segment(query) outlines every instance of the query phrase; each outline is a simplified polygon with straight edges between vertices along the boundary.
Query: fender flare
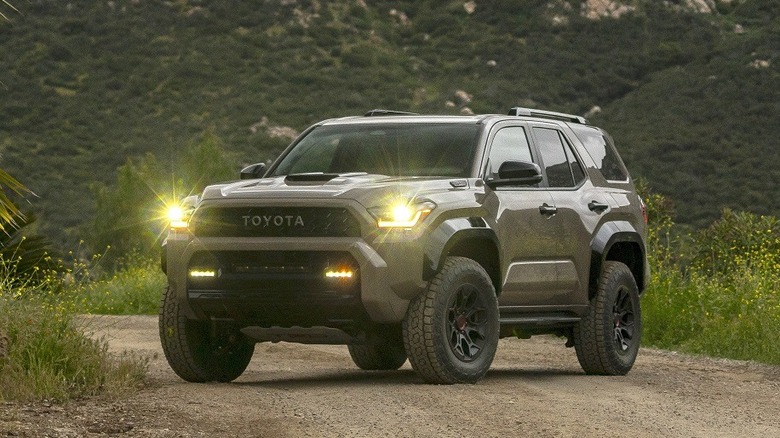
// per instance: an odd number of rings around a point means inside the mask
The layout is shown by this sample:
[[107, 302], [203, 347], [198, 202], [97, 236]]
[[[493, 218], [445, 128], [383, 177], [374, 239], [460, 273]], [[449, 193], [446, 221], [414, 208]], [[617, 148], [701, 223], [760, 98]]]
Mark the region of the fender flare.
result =
[[649, 269], [646, 254], [646, 249], [644, 241], [640, 232], [630, 223], [626, 221], [605, 222], [591, 240], [591, 262], [589, 280], [589, 291], [592, 297], [598, 286], [598, 280], [604, 263], [608, 254], [615, 244], [622, 243], [628, 243], [637, 245], [641, 253], [641, 262], [639, 266], [629, 267], [633, 270], [638, 268], [642, 271], [634, 274], [637, 276], [637, 284], [641, 293], [646, 287], [649, 279]]
[[494, 230], [490, 228], [484, 219], [479, 217], [459, 217], [445, 220], [429, 233], [424, 248], [424, 256], [423, 277], [426, 281], [431, 279], [442, 266], [446, 255], [459, 243], [469, 239], [479, 239], [492, 241], [496, 248], [500, 248], [499, 241]]

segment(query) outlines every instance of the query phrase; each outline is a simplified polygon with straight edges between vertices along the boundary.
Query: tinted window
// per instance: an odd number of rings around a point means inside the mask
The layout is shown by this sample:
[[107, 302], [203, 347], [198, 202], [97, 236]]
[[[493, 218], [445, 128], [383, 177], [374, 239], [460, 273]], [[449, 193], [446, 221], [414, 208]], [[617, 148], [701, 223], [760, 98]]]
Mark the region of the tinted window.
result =
[[361, 172], [394, 176], [468, 176], [474, 154], [479, 127], [475, 124], [453, 124], [389, 123], [385, 124], [355, 124], [322, 126], [314, 129], [289, 152], [274, 171], [273, 175], [319, 172], [326, 173], [344, 173]]
[[499, 130], [496, 134], [492, 141], [488, 163], [487, 175], [490, 177], [497, 177], [498, 168], [503, 163], [507, 161], [519, 161], [532, 162], [530, 148], [524, 128], [520, 127], [507, 127]]
[[[537, 141], [537, 145], [543, 162], [548, 181], [549, 187], [574, 187], [584, 176], [580, 167], [570, 150], [567, 154], [567, 148], [561, 136], [557, 130], [544, 128], [534, 128], [534, 133]], [[573, 172], [573, 167], [578, 169], [577, 175], [578, 179], [575, 183], [575, 176]]]
[[572, 147], [566, 139], [561, 135], [561, 137], [566, 146], [565, 145], [565, 150], [572, 172], [575, 184], [576, 186], [585, 179], [585, 175], [583, 167], [577, 159]]
[[624, 181], [627, 179], [627, 173], [623, 165], [612, 144], [602, 132], [596, 129], [588, 127], [574, 126], [572, 128], [577, 136], [580, 140], [602, 174], [607, 180]]

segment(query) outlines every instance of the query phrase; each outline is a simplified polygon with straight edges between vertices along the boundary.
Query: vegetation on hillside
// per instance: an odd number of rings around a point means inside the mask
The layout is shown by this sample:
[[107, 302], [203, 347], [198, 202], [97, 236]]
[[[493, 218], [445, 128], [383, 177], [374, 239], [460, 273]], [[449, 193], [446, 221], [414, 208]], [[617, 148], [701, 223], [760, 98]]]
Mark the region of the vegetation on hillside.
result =
[[718, 2], [718, 12], [696, 13], [676, 5], [681, 2], [631, 1], [636, 9], [617, 18], [585, 19], [579, 0], [553, 0], [477, 2], [473, 11], [461, 1], [316, 1], [220, 2], [212, 0], [166, 2], [117, 0], [110, 2], [36, 0], [15, 5], [23, 12], [9, 24], [0, 24], [0, 87], [5, 97], [0, 100], [0, 165], [20, 176], [40, 197], [33, 206], [41, 221], [41, 231], [70, 248], [83, 238], [96, 213], [96, 198], [89, 186], [114, 184], [117, 167], [146, 160], [150, 152], [159, 165], [175, 174], [173, 164], [207, 131], [225, 143], [225, 161], [236, 174], [242, 165], [272, 159], [288, 141], [271, 127], [288, 126], [298, 131], [325, 117], [359, 114], [378, 106], [432, 113], [503, 112], [515, 104], [582, 113], [597, 105], [604, 110], [593, 119], [613, 131], [632, 171], [678, 203], [678, 221], [706, 227], [724, 207], [776, 215], [780, 192], [760, 183], [777, 176], [777, 146], [778, 92], [778, 36], [780, 32], [776, 2], [765, 0]]

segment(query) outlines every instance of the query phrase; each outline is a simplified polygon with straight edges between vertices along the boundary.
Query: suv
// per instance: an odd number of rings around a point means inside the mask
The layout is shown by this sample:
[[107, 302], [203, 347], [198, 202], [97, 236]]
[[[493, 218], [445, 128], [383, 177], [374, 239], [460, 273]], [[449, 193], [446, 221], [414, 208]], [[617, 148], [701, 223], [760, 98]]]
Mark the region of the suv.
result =
[[515, 107], [507, 115], [429, 116], [376, 109], [363, 116], [325, 120], [307, 129], [268, 167], [261, 163], [243, 169], [240, 181], [208, 186], [200, 196], [189, 197], [171, 223], [161, 262], [169, 282], [160, 309], [160, 335], [165, 355], [174, 372], [186, 381], [230, 381], [240, 376], [249, 363], [256, 342], [290, 342], [347, 345], [355, 365], [364, 370], [396, 370], [408, 360], [424, 381], [432, 383], [476, 382], [488, 372], [501, 337], [555, 334], [567, 338], [566, 347], [574, 346], [580, 364], [587, 374], [622, 375], [630, 370], [637, 356], [641, 334], [640, 297], [650, 276], [645, 249], [646, 211], [608, 134], [577, 116]]

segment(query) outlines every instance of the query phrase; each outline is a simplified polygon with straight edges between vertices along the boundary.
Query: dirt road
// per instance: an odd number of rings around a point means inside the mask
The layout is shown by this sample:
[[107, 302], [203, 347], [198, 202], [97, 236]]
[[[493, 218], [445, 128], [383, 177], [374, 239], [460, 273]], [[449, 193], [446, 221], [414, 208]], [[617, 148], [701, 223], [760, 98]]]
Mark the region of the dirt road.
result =
[[407, 364], [398, 372], [363, 372], [354, 366], [345, 347], [286, 344], [259, 344], [247, 372], [232, 384], [189, 384], [179, 380], [167, 366], [159, 346], [156, 317], [95, 317], [90, 323], [97, 333], [107, 336], [112, 351], [132, 350], [151, 356], [149, 386], [136, 395], [118, 400], [88, 400], [64, 405], [0, 405], [0, 436], [30, 436], [73, 437], [102, 435], [152, 437], [242, 436], [267, 437], [586, 437], [595, 436], [780, 437], [780, 368], [749, 363], [689, 357], [662, 351], [643, 349], [633, 370], [625, 378], [584, 376], [571, 349], [565, 349], [560, 339], [545, 336], [528, 340], [502, 340], [494, 364], [485, 379], [476, 385], [433, 386], [422, 384]]

